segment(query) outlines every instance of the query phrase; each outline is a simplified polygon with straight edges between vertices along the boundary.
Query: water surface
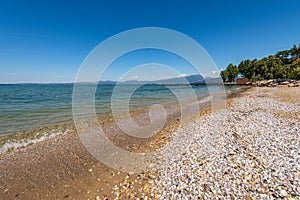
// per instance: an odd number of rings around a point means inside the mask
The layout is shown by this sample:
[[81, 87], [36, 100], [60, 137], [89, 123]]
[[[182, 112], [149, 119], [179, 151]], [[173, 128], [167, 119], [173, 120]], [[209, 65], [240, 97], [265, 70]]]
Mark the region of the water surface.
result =
[[[73, 84], [2, 84], [0, 87], [0, 135], [3, 134], [32, 130], [50, 126], [63, 124], [72, 121], [72, 100]], [[164, 86], [152, 84], [145, 85], [135, 90], [130, 100], [130, 109], [141, 108], [156, 104], [172, 103], [177, 101], [176, 97], [173, 92], [183, 94], [191, 87], [182, 85], [174, 86]], [[98, 118], [103, 118], [111, 112], [111, 95], [115, 85], [98, 85], [95, 95], [95, 105]], [[116, 97], [121, 101], [124, 100], [127, 93], [132, 91], [133, 85], [124, 85]], [[197, 96], [202, 96], [208, 94], [207, 86], [192, 86], [193, 89]], [[212, 86], [212, 92], [215, 93], [221, 92], [224, 86]], [[92, 87], [88, 85], [85, 87]]]

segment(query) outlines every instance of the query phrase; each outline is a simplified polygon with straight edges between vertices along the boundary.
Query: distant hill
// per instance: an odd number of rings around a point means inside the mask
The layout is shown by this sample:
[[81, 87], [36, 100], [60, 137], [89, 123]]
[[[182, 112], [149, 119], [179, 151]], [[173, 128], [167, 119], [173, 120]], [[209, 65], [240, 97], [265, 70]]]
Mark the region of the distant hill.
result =
[[[141, 81], [133, 80], [122, 82], [122, 84], [167, 84], [176, 85], [189, 83], [190, 84], [205, 84], [205, 81], [208, 83], [222, 83], [222, 80], [219, 78], [213, 78], [209, 77], [205, 78], [205, 80], [204, 82], [204, 78], [200, 75], [192, 75], [184, 77], [179, 77], [167, 79], [152, 81]], [[100, 81], [99, 84], [104, 84], [109, 85], [107, 84], [113, 85], [117, 83], [115, 81], [111, 81], [107, 80], [109, 81]]]
[[152, 81], [153, 83], [162, 84], [186, 84], [187, 82], [190, 83], [204, 82], [204, 80], [202, 76], [200, 75], [192, 75], [184, 77], [179, 77], [168, 79], [160, 80], [156, 81]]
[[114, 81], [107, 80], [105, 81], [99, 81], [98, 84], [105, 85], [114, 85], [117, 83]]

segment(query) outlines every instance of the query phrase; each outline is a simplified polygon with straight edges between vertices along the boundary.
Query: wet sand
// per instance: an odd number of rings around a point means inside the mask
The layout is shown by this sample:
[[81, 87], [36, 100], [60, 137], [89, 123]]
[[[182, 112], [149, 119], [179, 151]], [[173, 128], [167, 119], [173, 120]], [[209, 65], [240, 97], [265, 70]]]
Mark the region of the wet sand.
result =
[[[102, 164], [94, 158], [84, 147], [75, 131], [73, 132], [20, 148], [8, 151], [0, 155], [0, 199], [107, 199], [113, 199], [117, 196], [114, 192], [116, 186], [122, 186], [125, 191], [121, 199], [135, 198], [148, 196], [151, 197], [151, 180], [155, 174], [147, 173], [136, 174], [123, 172], [112, 169]], [[165, 128], [158, 134], [150, 139], [136, 139], [121, 133], [112, 121], [105, 123], [104, 129], [112, 134], [110, 135], [117, 145], [127, 150], [140, 152], [141, 151], [152, 151], [164, 145], [167, 141], [171, 139], [169, 135], [180, 126], [179, 111], [174, 112], [170, 112], [168, 118]], [[200, 113], [190, 115], [194, 117], [210, 113], [209, 107], [202, 109]], [[243, 90], [239, 90], [228, 96], [233, 98], [241, 95]], [[147, 124], [147, 115], [141, 118]], [[227, 100], [227, 104], [230, 104], [230, 100]], [[171, 107], [170, 110], [177, 110], [175, 109]], [[140, 118], [138, 114], [135, 117]]]

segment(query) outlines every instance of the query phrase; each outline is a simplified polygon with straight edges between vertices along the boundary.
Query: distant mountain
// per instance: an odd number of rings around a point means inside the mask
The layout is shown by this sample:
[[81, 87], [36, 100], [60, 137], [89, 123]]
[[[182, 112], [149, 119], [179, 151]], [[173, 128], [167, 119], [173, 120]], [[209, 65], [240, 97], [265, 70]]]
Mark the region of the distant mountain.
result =
[[200, 75], [192, 75], [184, 77], [179, 77], [167, 79], [155, 81], [152, 81], [152, 83], [163, 84], [182, 84], [191, 83], [204, 82], [204, 80], [202, 76]]
[[219, 77], [206, 77], [205, 80], [206, 81], [202, 83], [206, 84], [223, 84], [223, 80]]
[[[197, 74], [199, 75], [192, 75], [184, 77], [178, 77], [167, 79], [152, 81], [141, 81], [133, 80], [122, 82], [122, 84], [172, 84], [176, 85], [179, 84], [187, 84], [185, 83], [194, 84], [205, 84], [205, 82], [208, 83], [212, 84], [217, 83], [222, 83], [222, 80], [219, 78], [214, 78], [208, 77], [204, 79], [201, 75]], [[115, 85], [116, 83], [115, 81], [111, 81], [107, 80], [109, 81], [100, 81], [99, 84], [111, 85]]]
[[107, 80], [105, 81], [99, 81], [98, 84], [103, 85], [114, 85], [117, 83], [114, 81]]
[[149, 81], [142, 81], [132, 80], [128, 80], [130, 81], [119, 82], [122, 84], [150, 84], [153, 82]]

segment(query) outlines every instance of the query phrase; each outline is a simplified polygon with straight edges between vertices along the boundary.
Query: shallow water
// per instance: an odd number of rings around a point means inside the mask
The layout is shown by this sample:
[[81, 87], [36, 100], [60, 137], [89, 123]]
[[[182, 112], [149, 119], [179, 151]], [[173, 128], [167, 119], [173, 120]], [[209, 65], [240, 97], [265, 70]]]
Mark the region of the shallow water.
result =
[[[73, 84], [2, 84], [0, 87], [0, 135], [8, 134], [22, 131], [26, 131], [63, 124], [72, 120], [72, 100]], [[184, 94], [189, 90], [189, 86], [165, 86], [150, 84], [148, 85], [144, 85], [135, 90], [134, 91], [130, 99], [129, 104], [130, 110], [147, 107], [156, 104], [172, 103], [177, 101], [176, 97], [173, 93]], [[100, 118], [105, 118], [111, 111], [111, 98], [114, 87], [113, 85], [98, 85], [95, 95], [95, 104], [97, 116]], [[122, 85], [120, 91], [117, 95], [117, 99], [120, 101], [126, 100], [126, 95], [136, 86], [132, 85]], [[193, 90], [197, 96], [202, 96], [208, 94], [207, 86], [192, 86]], [[214, 93], [222, 92], [223, 86], [213, 86], [211, 92]], [[88, 84], [86, 87], [90, 87]]]

